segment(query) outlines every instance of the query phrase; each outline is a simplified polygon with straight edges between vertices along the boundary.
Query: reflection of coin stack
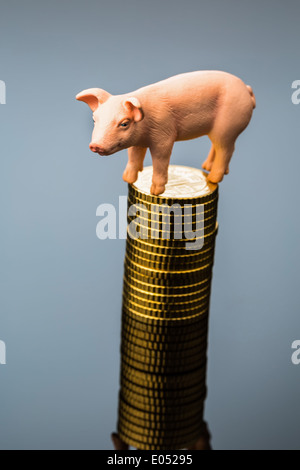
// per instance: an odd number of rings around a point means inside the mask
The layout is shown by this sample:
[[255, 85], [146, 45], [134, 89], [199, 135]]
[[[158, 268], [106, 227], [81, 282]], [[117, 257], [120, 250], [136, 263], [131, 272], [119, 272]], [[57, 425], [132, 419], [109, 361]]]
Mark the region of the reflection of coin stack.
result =
[[[164, 195], [157, 197], [149, 195], [152, 167], [145, 168], [134, 185], [129, 185], [128, 206], [137, 205], [137, 214], [128, 218], [129, 225], [126, 249], [122, 317], [121, 364], [121, 386], [120, 390], [118, 432], [124, 442], [139, 449], [171, 450], [187, 447], [197, 440], [201, 432], [204, 400], [206, 393], [206, 357], [209, 303], [215, 240], [217, 229], [216, 221], [218, 193], [217, 185], [208, 184], [203, 171], [180, 166], [169, 166], [169, 180]], [[177, 204], [169, 219], [161, 215], [158, 219], [158, 207], [166, 214], [166, 206]], [[179, 238], [178, 233], [180, 212], [182, 214], [181, 225], [183, 234]], [[195, 233], [196, 239], [191, 240], [191, 234], [187, 235], [186, 226]]]

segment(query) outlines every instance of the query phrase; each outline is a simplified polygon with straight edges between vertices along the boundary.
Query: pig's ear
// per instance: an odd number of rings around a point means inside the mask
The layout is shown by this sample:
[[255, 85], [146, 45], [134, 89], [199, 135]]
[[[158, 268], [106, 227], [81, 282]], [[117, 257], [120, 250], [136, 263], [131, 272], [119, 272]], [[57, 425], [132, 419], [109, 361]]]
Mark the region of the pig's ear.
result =
[[84, 102], [88, 104], [93, 112], [97, 109], [99, 105], [105, 102], [111, 95], [107, 92], [106, 91], [99, 88], [92, 88], [85, 90], [76, 95], [76, 99]]
[[138, 99], [135, 97], [129, 97], [124, 101], [124, 105], [132, 114], [134, 121], [140, 121], [144, 118], [144, 114], [140, 103]]

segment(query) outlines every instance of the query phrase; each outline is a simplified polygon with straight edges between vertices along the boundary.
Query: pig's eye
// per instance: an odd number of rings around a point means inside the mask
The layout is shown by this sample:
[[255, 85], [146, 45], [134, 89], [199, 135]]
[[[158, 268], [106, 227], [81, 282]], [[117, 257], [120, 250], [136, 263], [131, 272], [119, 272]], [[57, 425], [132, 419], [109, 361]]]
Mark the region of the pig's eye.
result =
[[119, 124], [119, 127], [126, 128], [129, 126], [130, 121], [128, 119], [123, 121]]

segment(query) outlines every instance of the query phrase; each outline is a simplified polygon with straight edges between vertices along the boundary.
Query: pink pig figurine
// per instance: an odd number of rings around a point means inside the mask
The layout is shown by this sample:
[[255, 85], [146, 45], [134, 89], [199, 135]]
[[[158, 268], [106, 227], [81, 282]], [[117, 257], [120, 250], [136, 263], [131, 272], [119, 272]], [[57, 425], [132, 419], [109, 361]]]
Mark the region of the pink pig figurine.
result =
[[168, 167], [174, 142], [193, 139], [207, 134], [212, 143], [209, 154], [202, 167], [209, 172], [208, 179], [215, 183], [222, 181], [224, 174], [229, 173], [229, 163], [233, 153], [237, 137], [247, 127], [256, 104], [255, 97], [251, 87], [235, 76], [221, 71], [196, 71], [178, 75], [141, 88], [133, 92], [114, 96], [99, 88], [93, 88], [80, 92], [76, 98], [87, 103], [92, 110], [95, 124], [90, 145], [91, 150], [101, 155], [110, 155], [120, 150], [128, 148], [128, 162], [123, 175], [124, 182], [133, 183], [137, 180], [138, 172], [143, 170], [143, 163], [147, 148], [150, 149], [153, 165], [153, 173], [151, 194], [158, 195], [163, 194], [168, 178]]

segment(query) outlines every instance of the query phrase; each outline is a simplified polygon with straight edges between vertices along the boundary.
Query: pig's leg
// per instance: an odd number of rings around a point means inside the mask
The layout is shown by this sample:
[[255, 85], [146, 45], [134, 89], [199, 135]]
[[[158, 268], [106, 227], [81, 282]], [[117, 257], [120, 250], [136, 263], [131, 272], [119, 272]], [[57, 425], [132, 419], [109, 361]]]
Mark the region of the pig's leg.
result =
[[203, 164], [202, 163], [202, 168], [208, 171], [210, 171], [212, 167], [212, 165], [214, 161], [215, 155], [215, 151], [214, 146], [212, 143], [210, 151], [207, 158]]
[[134, 146], [129, 148], [128, 149], [128, 161], [127, 165], [123, 174], [123, 180], [128, 183], [133, 183], [137, 180], [138, 176], [138, 172], [143, 170], [143, 162], [146, 154], [147, 148]]
[[174, 141], [172, 139], [172, 142], [164, 145], [165, 146], [156, 146], [150, 148], [152, 158], [153, 168], [153, 172], [152, 183], [150, 191], [152, 195], [158, 195], [162, 194], [165, 190], [165, 186], [168, 180], [168, 168]]
[[234, 151], [234, 142], [230, 142], [225, 145], [215, 145], [216, 156], [212, 165], [211, 170], [208, 176], [209, 181], [216, 183], [221, 182], [225, 174], [229, 173], [229, 163], [231, 158]]

